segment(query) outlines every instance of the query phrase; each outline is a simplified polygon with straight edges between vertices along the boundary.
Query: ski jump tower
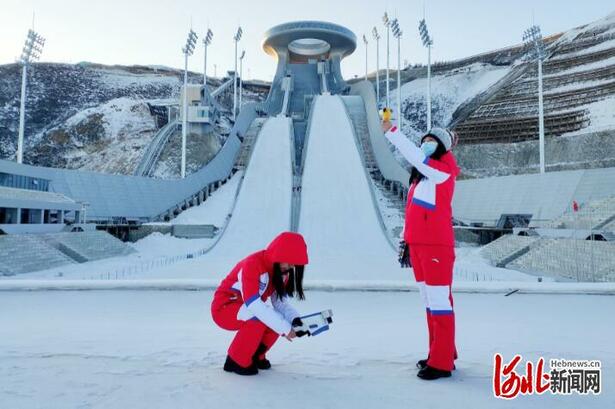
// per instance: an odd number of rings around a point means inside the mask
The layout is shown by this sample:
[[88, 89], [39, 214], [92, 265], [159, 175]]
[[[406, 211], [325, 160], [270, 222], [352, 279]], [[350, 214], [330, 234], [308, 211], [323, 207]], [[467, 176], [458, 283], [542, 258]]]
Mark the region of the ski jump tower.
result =
[[265, 33], [262, 47], [266, 53], [277, 59], [278, 64], [268, 97], [264, 104], [265, 111], [271, 116], [282, 115], [291, 117], [293, 121], [295, 145], [298, 163], [300, 161], [311, 103], [315, 95], [326, 94], [340, 94], [348, 90], [348, 86], [343, 79], [340, 66], [341, 60], [352, 53], [356, 48], [356, 35], [348, 29], [333, 23], [314, 21], [298, 21], [283, 24], [273, 27]]

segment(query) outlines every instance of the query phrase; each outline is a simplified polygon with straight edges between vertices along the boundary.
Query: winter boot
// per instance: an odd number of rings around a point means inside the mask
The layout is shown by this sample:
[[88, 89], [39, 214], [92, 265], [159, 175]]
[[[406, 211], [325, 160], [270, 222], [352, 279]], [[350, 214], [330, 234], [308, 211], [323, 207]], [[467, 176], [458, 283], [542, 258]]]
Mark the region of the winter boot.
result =
[[424, 380], [433, 380], [441, 378], [451, 377], [451, 371], [446, 371], [434, 368], [427, 365], [418, 372], [417, 376]]
[[427, 365], [428, 359], [421, 359], [423, 360], [419, 360], [416, 364], [417, 368], [421, 369], [421, 370], [425, 368]]
[[271, 368], [271, 364], [269, 360], [267, 360], [264, 356], [267, 350], [267, 348], [264, 344], [260, 344], [255, 353], [253, 357], [253, 365], [257, 368], [262, 370], [266, 370]]
[[[418, 369], [423, 369], [426, 367], [427, 367], [428, 358], [426, 359], [424, 359], [417, 361], [416, 365]], [[453, 370], [457, 369], [456, 368], [455, 364], [454, 366], [453, 364]]]
[[227, 356], [226, 361], [224, 365], [224, 371], [229, 372], [235, 373], [239, 375], [255, 375], [259, 373], [257, 367], [253, 364], [246, 368], [242, 367], [237, 363], [229, 356]]

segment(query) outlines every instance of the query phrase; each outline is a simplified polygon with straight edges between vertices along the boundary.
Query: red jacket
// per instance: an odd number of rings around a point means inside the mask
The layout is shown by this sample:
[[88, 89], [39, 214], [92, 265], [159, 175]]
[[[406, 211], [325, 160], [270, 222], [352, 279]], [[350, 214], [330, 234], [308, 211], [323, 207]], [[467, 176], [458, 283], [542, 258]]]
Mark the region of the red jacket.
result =
[[[412, 185], [409, 190], [406, 213], [404, 232], [404, 240], [410, 245], [431, 245], [454, 246], [454, 234], [452, 224], [452, 202], [455, 186], [455, 178], [460, 172], [452, 153], [448, 152], [438, 160], [430, 158], [425, 162], [426, 165], [450, 175], [444, 182], [436, 184], [426, 179]], [[430, 188], [425, 185], [424, 190], [435, 188], [435, 201], [425, 200], [431, 194], [427, 193], [423, 196], [416, 189], [421, 185], [431, 184]]]
[[238, 314], [238, 320], [247, 320], [255, 317], [280, 334], [286, 334], [290, 329], [290, 323], [297, 313], [287, 304], [276, 297], [272, 297], [274, 309], [264, 304], [274, 293], [274, 288], [272, 283], [274, 263], [286, 263], [294, 265], [306, 265], [308, 262], [307, 247], [303, 238], [299, 233], [285, 232], [277, 236], [266, 249], [252, 254], [240, 261], [220, 284], [214, 295], [212, 309], [216, 309], [229, 302], [240, 302], [244, 304]]
[[404, 240], [410, 245], [429, 245], [454, 246], [454, 237], [452, 223], [452, 202], [455, 185], [455, 179], [460, 172], [453, 154], [449, 151], [438, 160], [426, 157], [423, 152], [395, 127], [384, 135], [418, 171], [426, 177], [420, 181], [412, 185], [409, 190], [404, 231]]

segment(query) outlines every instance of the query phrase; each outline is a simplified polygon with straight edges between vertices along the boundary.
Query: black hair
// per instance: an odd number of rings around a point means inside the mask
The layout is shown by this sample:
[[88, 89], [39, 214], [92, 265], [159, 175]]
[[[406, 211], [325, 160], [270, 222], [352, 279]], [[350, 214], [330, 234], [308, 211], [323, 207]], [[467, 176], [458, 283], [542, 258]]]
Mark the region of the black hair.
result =
[[305, 300], [303, 288], [304, 265], [298, 265], [288, 271], [288, 279], [285, 285], [284, 282], [284, 274], [281, 270], [279, 263], [274, 263], [273, 270], [273, 277], [272, 282], [276, 293], [281, 300], [284, 296], [294, 297], [295, 291], [299, 300]]
[[[427, 136], [431, 136], [435, 139], [437, 143], [437, 147], [434, 153], [429, 157], [436, 160], [440, 160], [442, 156], [447, 153], [446, 147], [444, 145], [438, 138], [433, 136], [428, 134], [421, 139], [421, 144]], [[416, 180], [417, 183], [421, 181], [424, 177], [414, 166], [412, 168], [409, 180], [410, 187]]]

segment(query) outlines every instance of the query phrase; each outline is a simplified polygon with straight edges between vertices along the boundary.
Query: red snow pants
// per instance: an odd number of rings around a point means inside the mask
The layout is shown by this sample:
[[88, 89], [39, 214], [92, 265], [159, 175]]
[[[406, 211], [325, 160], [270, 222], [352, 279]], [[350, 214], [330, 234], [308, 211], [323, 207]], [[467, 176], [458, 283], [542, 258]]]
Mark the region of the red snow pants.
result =
[[410, 255], [415, 278], [419, 288], [420, 294], [426, 308], [427, 323], [429, 334], [429, 352], [427, 364], [431, 367], [442, 370], [451, 371], [454, 365], [454, 361], [457, 357], [455, 342], [455, 317], [453, 309], [453, 301], [451, 289], [455, 256], [453, 247], [446, 246], [410, 245]]
[[229, 299], [227, 303], [216, 298], [212, 304], [211, 312], [214, 322], [223, 329], [237, 332], [228, 350], [228, 355], [237, 363], [243, 367], [247, 367], [251, 366], [253, 357], [262, 343], [266, 349], [257, 357], [264, 360], [265, 354], [274, 344], [280, 336], [256, 318], [247, 321], [237, 320], [237, 314], [243, 303], [239, 298], [236, 299]]

